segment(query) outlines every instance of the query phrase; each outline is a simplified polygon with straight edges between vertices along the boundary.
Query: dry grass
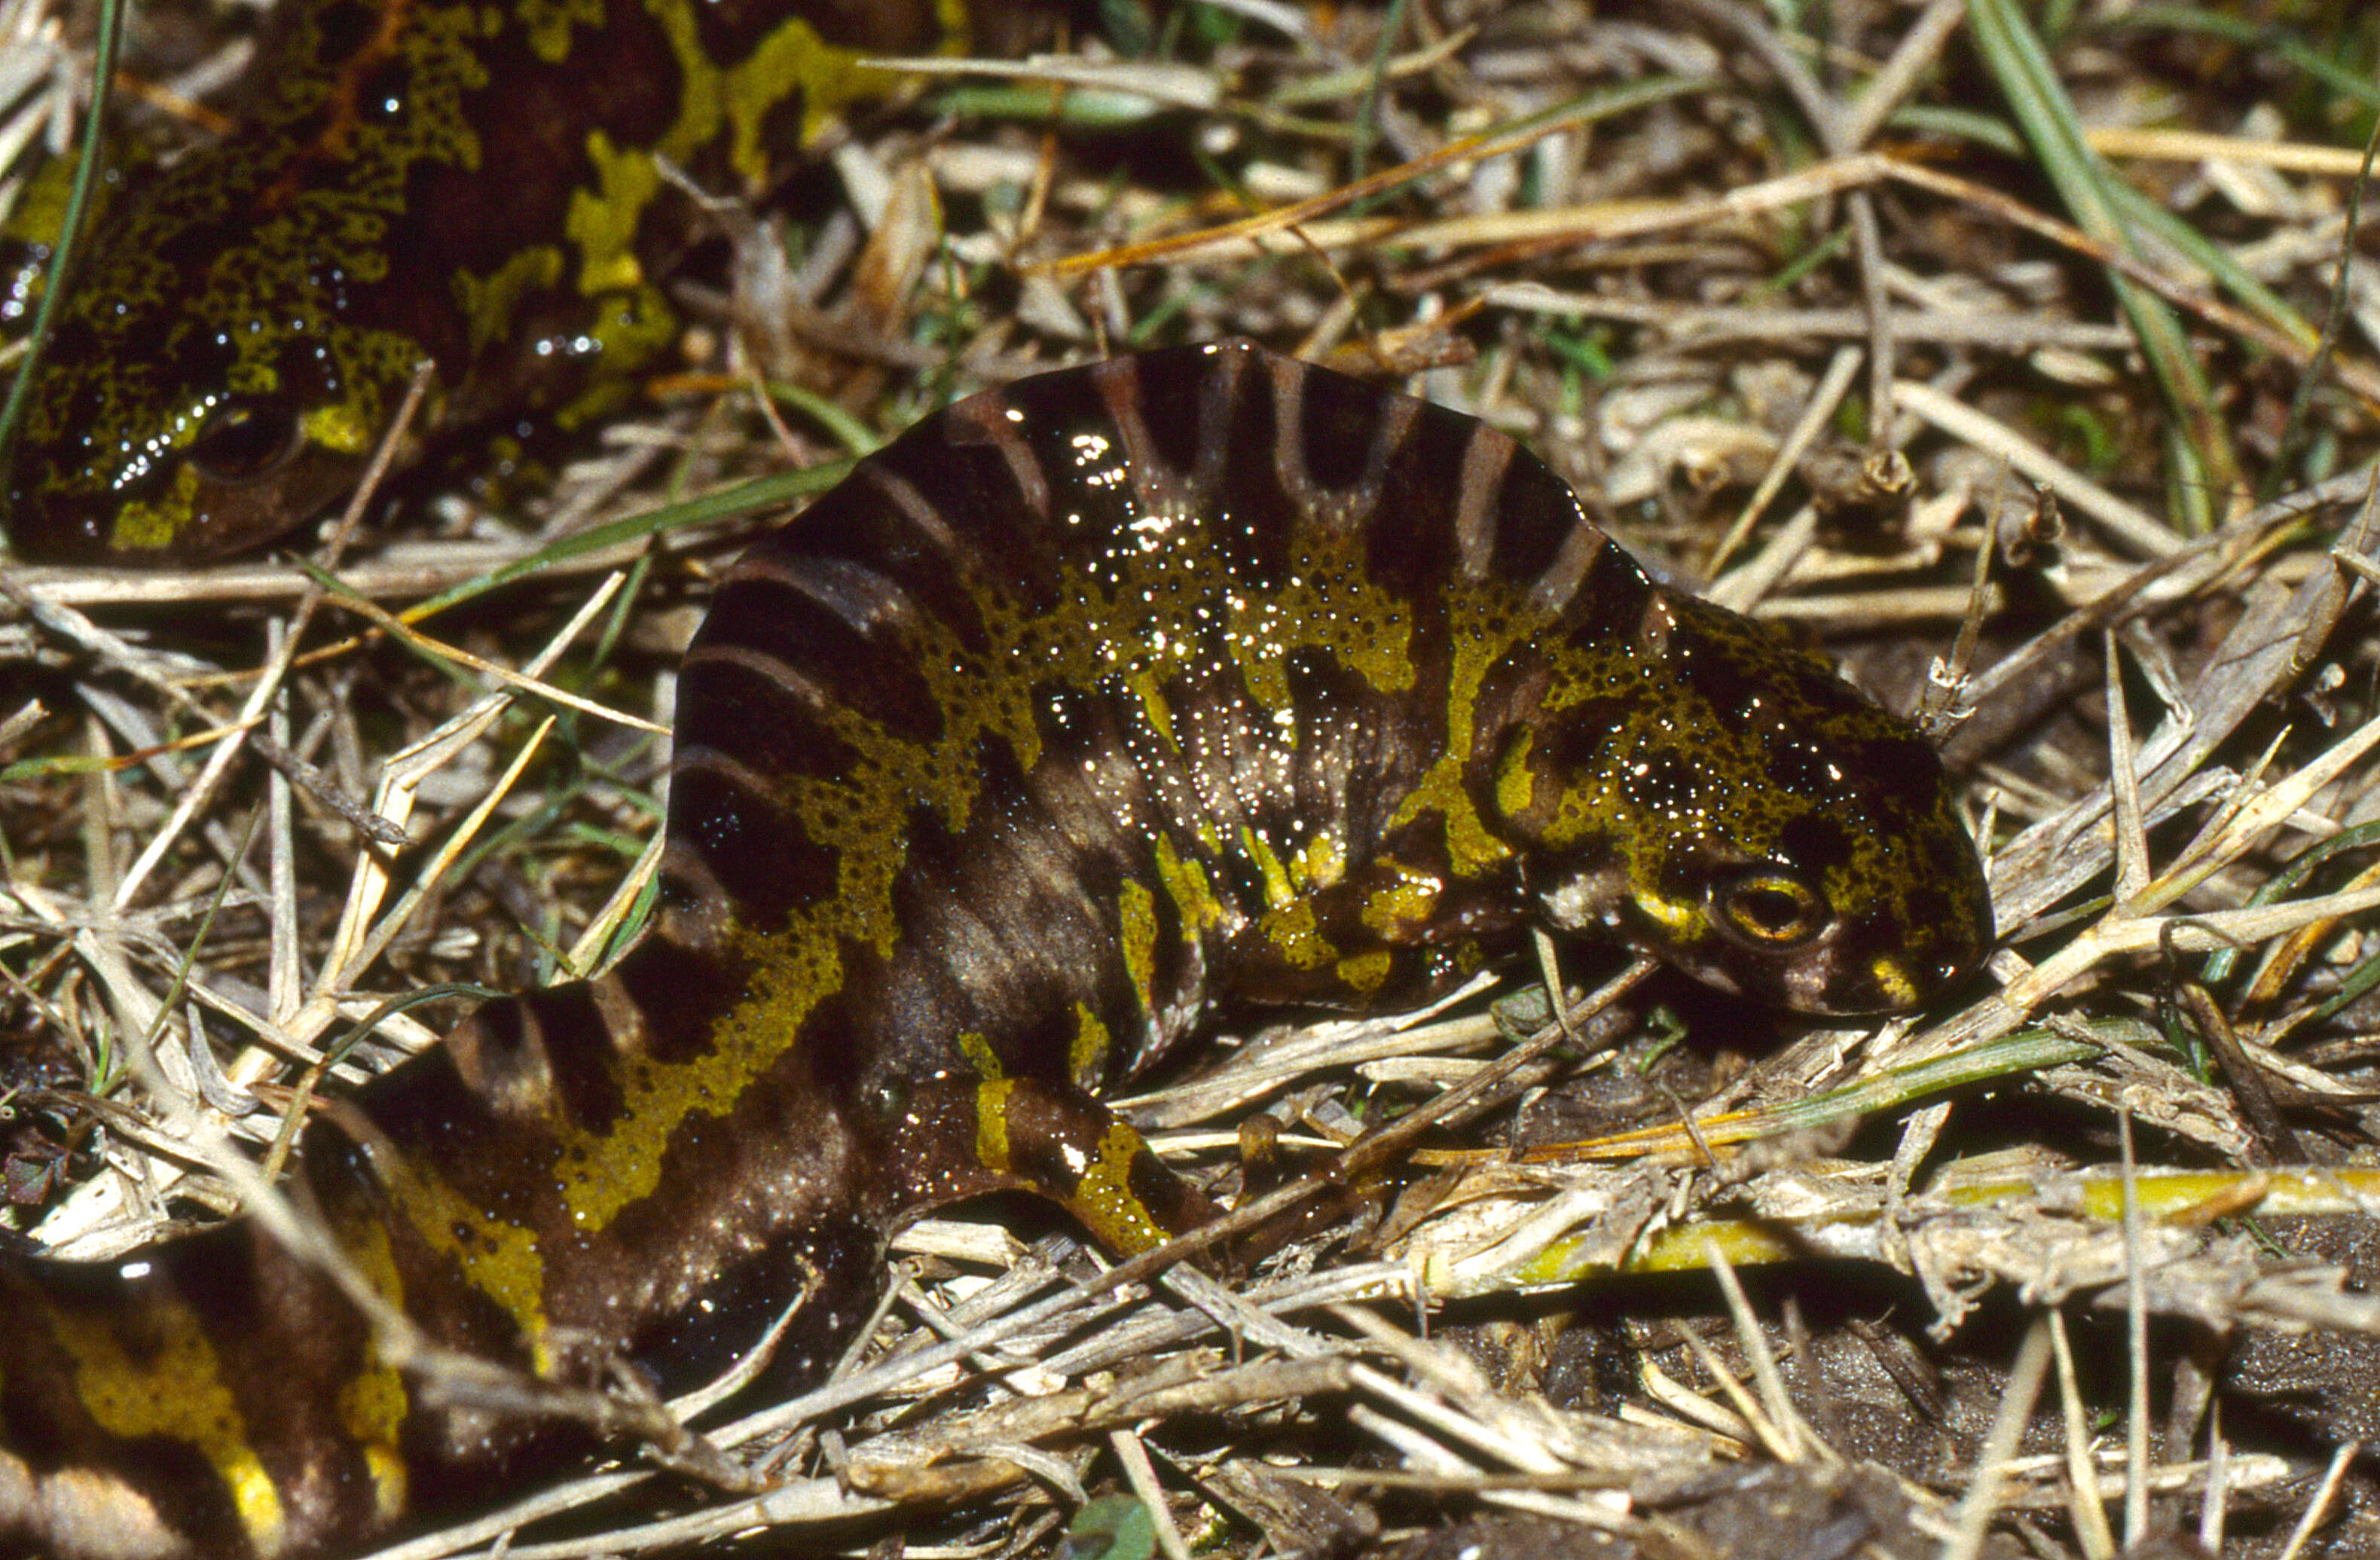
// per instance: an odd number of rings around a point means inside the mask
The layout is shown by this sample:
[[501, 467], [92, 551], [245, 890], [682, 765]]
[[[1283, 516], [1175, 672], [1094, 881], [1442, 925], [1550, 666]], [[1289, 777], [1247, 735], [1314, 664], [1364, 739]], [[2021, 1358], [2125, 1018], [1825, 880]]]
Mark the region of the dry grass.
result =
[[[309, 567], [260, 560], [168, 577], [11, 567], [0, 573], [0, 1037], [26, 1056], [7, 1173], [59, 1251], [104, 1257], [241, 1194], [207, 1168], [224, 1134], [270, 1155], [305, 1093], [433, 1041], [459, 989], [560, 979], [612, 951], [650, 877], [673, 672], [714, 566], [818, 477], [953, 393], [1126, 346], [1234, 334], [1381, 375], [1524, 437], [1633, 544], [1726, 600], [1828, 645], [1946, 737], [1988, 851], [2004, 948], [1967, 1007], [1716, 1057], [1691, 1094], [1585, 1143], [1502, 1150], [1513, 1110], [1645, 1058], [1635, 1014], [1505, 1059], [1515, 1010], [1269, 1034], [1130, 1110], [1184, 1167], [1222, 1168], [1251, 1109], [1331, 1146], [1434, 1099], [1447, 1112], [1391, 1219], [1232, 1291], [1184, 1268], [1119, 1287], [1057, 1235], [1028, 1246], [993, 1223], [921, 1225], [873, 1348], [827, 1387], [712, 1435], [770, 1487], [512, 1555], [634, 1553], [773, 1523], [840, 1546], [904, 1530], [915, 1554], [1042, 1553], [1088, 1494], [1165, 1495], [1149, 1543], [1291, 1552], [1489, 1508], [1588, 1525], [1652, 1553], [1752, 1554], [1696, 1517], [1764, 1464], [1866, 1516], [1882, 1553], [1976, 1554], [1989, 1534], [2097, 1560], [2159, 1520], [2260, 1554], [2352, 1552], [2375, 1542], [2369, 1475], [2344, 1456], [2368, 1368], [2348, 1350], [2308, 1444], [2232, 1445], [2190, 1337], [2380, 1334], [2371, 1295], [2258, 1238], [2251, 1216], [2367, 1219], [2375, 888], [2375, 301], [2368, 263], [2345, 276], [2375, 43], [2368, 20], [2254, 32], [2210, 13], [2070, 6], [2053, 43], [2009, 0], [1840, 6], [1800, 33], [1734, 0], [1613, 8], [1438, 5], [1312, 13], [1246, 0], [1163, 27], [1163, 67], [1078, 56], [934, 79], [934, 108], [882, 117], [844, 140], [782, 266], [770, 221], [735, 221], [744, 295], [689, 296], [707, 350], [549, 489], [416, 505]], [[1813, 1284], [1851, 1260], [1904, 1276], [1908, 1343], [1982, 1334], [1998, 1423], [1941, 1419], [1943, 1455], [1883, 1476], [1817, 1422], [1828, 1392], [1793, 1309], [1746, 1298], [1730, 1265], [1795, 1264]], [[1543, 1336], [1618, 1271], [1710, 1270], [1717, 1288], [1641, 1290], [1663, 1324], [1606, 1327], [1628, 1389], [1548, 1404]], [[35, 0], [0, 14], [1, 154], [52, 136], [78, 55]], [[1503, 1373], [1421, 1332], [1426, 1301], [1458, 1320], [1521, 1317], [1537, 1365]], [[615, 1496], [635, 1473], [601, 1474], [410, 1556], [478, 1551], [508, 1523]], [[2077, 1376], [2070, 1325], [2131, 1348]], [[1706, 1344], [1692, 1318], [1718, 1305], [1734, 1337]]]

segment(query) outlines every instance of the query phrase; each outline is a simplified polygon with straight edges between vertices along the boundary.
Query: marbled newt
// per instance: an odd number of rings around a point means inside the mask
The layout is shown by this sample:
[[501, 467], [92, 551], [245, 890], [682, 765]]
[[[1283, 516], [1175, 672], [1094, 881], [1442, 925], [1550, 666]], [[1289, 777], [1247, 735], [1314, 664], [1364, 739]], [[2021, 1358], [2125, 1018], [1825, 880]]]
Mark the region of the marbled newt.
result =
[[897, 79], [858, 64], [873, 56], [1009, 51], [1063, 0], [285, 0], [233, 104], [237, 131], [183, 157], [117, 199], [92, 236], [37, 378], [7, 488], [9, 540], [20, 557], [41, 561], [180, 564], [256, 547], [333, 505], [355, 485], [421, 362], [435, 368], [419, 433], [542, 416], [567, 425], [616, 409], [677, 332], [661, 284], [699, 224], [689, 187], [717, 195], [759, 193], [808, 138], [854, 103], [891, 91]]
[[[1212, 1212], [1095, 1094], [1205, 1033], [1270, 1010], [1413, 1005], [1524, 947], [1530, 929], [1645, 950], [1723, 988], [1811, 1013], [1865, 1014], [1917, 1005], [1973, 969], [1991, 936], [1985, 887], [1932, 748], [1809, 658], [1733, 614], [1656, 586], [1513, 439], [1472, 419], [1237, 343], [1160, 351], [1040, 376], [958, 404], [905, 434], [734, 565], [684, 661], [660, 905], [646, 937], [608, 973], [486, 1005], [435, 1047], [312, 1120], [291, 1188], [371, 1288], [436, 1344], [580, 1385], [624, 1359], [673, 1388], [752, 1340], [793, 1295], [810, 1289], [780, 1362], [797, 1380], [836, 1357], [880, 1285], [887, 1233], [924, 1209], [996, 1188], [1043, 1193], [1115, 1252], [1144, 1251]], [[323, 1556], [463, 1510], [589, 1446], [580, 1433], [419, 1401], [339, 1291], [246, 1221], [100, 1266], [0, 1262], [0, 1536], [55, 1556]]]

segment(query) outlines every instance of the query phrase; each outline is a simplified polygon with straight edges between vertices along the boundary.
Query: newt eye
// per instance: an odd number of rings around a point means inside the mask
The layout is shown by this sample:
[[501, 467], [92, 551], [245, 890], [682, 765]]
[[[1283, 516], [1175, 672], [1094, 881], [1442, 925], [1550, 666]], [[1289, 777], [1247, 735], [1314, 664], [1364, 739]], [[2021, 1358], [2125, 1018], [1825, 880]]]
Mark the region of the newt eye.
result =
[[210, 413], [189, 448], [188, 457], [202, 476], [220, 483], [240, 483], [266, 475], [285, 463], [297, 451], [300, 429], [296, 413], [286, 404], [273, 398], [252, 397], [229, 400]]
[[1772, 867], [1757, 867], [1721, 886], [1713, 899], [1719, 925], [1748, 947], [1768, 950], [1789, 949], [1808, 943], [1826, 928], [1830, 914], [1821, 897], [1800, 880]]

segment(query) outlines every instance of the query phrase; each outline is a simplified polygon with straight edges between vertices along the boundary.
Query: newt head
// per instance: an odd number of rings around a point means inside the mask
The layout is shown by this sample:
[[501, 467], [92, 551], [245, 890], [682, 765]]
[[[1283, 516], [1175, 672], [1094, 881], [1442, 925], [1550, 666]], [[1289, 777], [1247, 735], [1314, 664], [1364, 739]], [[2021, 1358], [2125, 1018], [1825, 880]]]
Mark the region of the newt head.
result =
[[479, 157], [479, 142], [460, 115], [461, 94], [486, 76], [453, 27], [407, 34], [402, 61], [391, 59], [360, 7], [319, 6], [300, 12], [292, 45], [310, 66], [274, 70], [238, 131], [139, 180], [137, 191], [114, 201], [79, 254], [34, 383], [7, 490], [10, 542], [29, 560], [182, 564], [258, 546], [322, 512], [353, 486], [393, 418], [419, 360], [459, 354], [426, 326], [452, 309], [428, 296], [419, 267], [406, 260], [409, 189], [437, 170], [465, 168]]
[[355, 322], [346, 307], [348, 278], [296, 229], [251, 232], [231, 245], [214, 223], [163, 224], [153, 211], [140, 211], [80, 272], [35, 381], [7, 489], [10, 541], [19, 556], [39, 561], [168, 565], [193, 562], [259, 546], [321, 513], [354, 485], [403, 397], [420, 351], [401, 334]]
[[1718, 987], [1802, 1012], [1847, 1016], [1906, 1010], [1947, 991], [1978, 966], [1994, 936], [1988, 892], [1974, 847], [1952, 806], [1949, 784], [1935, 750], [1908, 725], [1867, 701], [1822, 662], [1731, 613], [1689, 598], [1657, 594], [1632, 632], [1585, 624], [1555, 654], [1571, 664], [1536, 725], [1514, 733], [1499, 761], [1498, 807], [1519, 843], [1531, 890], [1555, 928], [1614, 936]]

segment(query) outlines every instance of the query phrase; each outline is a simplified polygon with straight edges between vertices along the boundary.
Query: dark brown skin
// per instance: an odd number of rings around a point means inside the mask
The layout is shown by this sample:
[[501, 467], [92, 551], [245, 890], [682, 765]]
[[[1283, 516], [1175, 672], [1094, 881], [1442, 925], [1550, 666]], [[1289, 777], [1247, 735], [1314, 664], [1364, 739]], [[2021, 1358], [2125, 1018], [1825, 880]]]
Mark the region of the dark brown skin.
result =
[[287, 0], [232, 107], [240, 127], [120, 197], [94, 234], [43, 361], [6, 489], [8, 539], [30, 561], [182, 564], [256, 548], [333, 506], [353, 487], [395, 416], [419, 363], [434, 368], [416, 436], [535, 416], [571, 426], [618, 408], [677, 329], [661, 284], [698, 224], [693, 200], [659, 171], [664, 163], [717, 195], [758, 195], [815, 131], [852, 103], [895, 91], [899, 79], [857, 67], [863, 58], [1011, 49], [1026, 31], [1023, 5], [984, 0], [941, 9], [928, 0], [554, 0], [492, 6], [470, 0]]
[[[1418, 1002], [1519, 949], [1531, 928], [1641, 949], [1745, 995], [1825, 1013], [1880, 1012], [1936, 997], [1976, 965], [1991, 936], [1983, 878], [1928, 746], [1807, 659], [1733, 616], [1654, 587], [1538, 461], [1485, 425], [1235, 343], [1152, 354], [1036, 378], [930, 417], [748, 554], [724, 579], [683, 672], [663, 902], [644, 942], [605, 976], [489, 1005], [438, 1048], [383, 1077], [307, 1131], [297, 1190], [363, 1279], [434, 1342], [576, 1385], [623, 1357], [675, 1387], [746, 1347], [808, 1285], [781, 1374], [813, 1377], [868, 1312], [889, 1231], [928, 1207], [1002, 1187], [1053, 1198], [1112, 1252], [1145, 1251], [1212, 1211], [1094, 1095], [1220, 1022], [1280, 1008], [1389, 1009]], [[0, 1264], [0, 1534], [58, 1555], [329, 1555], [476, 1506], [589, 1446], [575, 1433], [420, 1402], [343, 1300], [248, 1223], [103, 1269]]]

